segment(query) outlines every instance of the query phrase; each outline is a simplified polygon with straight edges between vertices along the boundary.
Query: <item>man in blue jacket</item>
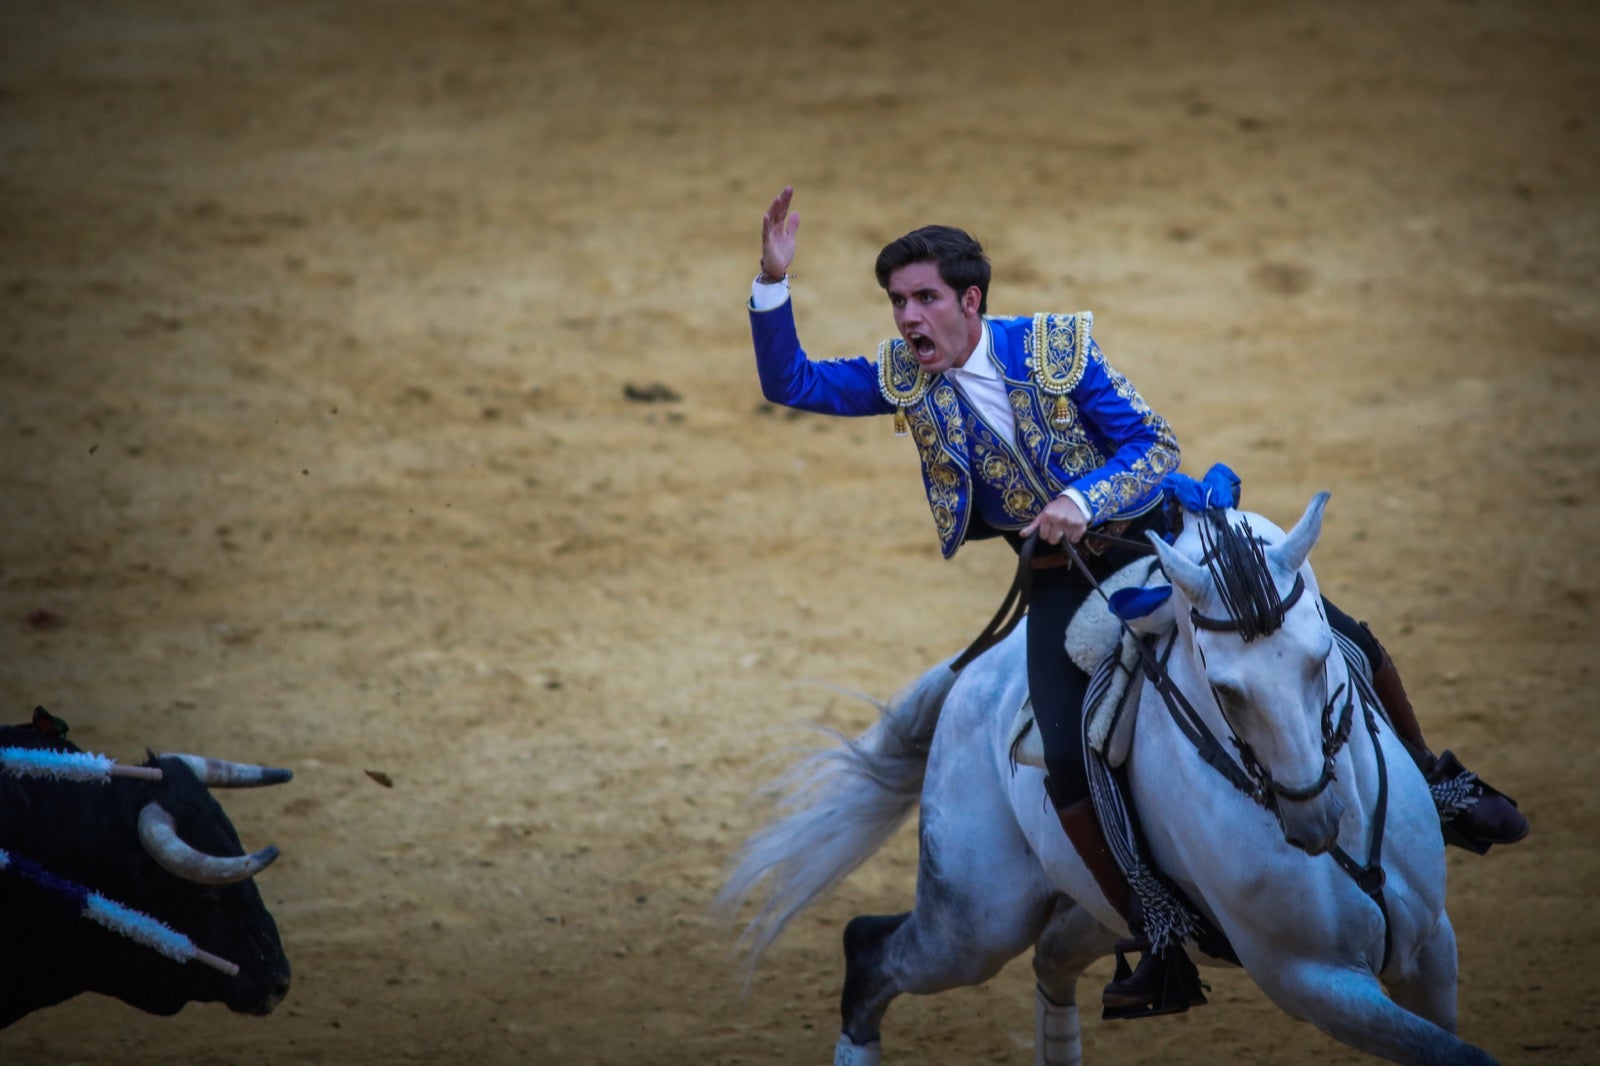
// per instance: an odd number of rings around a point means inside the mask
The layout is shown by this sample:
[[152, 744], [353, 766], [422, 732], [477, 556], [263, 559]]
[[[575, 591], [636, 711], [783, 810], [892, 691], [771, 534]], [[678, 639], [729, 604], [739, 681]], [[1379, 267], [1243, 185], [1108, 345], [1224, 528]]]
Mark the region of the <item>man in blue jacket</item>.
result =
[[[811, 361], [800, 346], [789, 297], [788, 270], [795, 254], [799, 215], [790, 211], [793, 188], [784, 188], [763, 217], [762, 261], [749, 306], [758, 371], [765, 397], [775, 403], [812, 412], [851, 416], [893, 414], [897, 433], [909, 433], [918, 448], [927, 497], [945, 558], [966, 541], [1000, 535], [1017, 547], [1031, 534], [1039, 534], [1027, 635], [1028, 686], [1045, 753], [1047, 790], [1066, 833], [1108, 900], [1138, 933], [1132, 893], [1104, 838], [1090, 800], [1084, 765], [1081, 710], [1089, 679], [1064, 651], [1065, 626], [1094, 588], [1059, 546], [1083, 543], [1082, 558], [1098, 582], [1136, 558], [1130, 551], [1084, 536], [1093, 531], [1143, 543], [1145, 530], [1167, 531], [1160, 483], [1179, 466], [1179, 446], [1169, 425], [1107, 361], [1091, 334], [1090, 312], [1013, 318], [986, 315], [990, 265], [980, 244], [963, 230], [925, 226], [886, 245], [875, 263], [876, 280], [888, 295], [899, 337], [879, 344], [877, 356]], [[1392, 663], [1364, 627], [1333, 609], [1329, 612], [1371, 658], [1377, 689], [1401, 736], [1411, 743], [1426, 774], [1434, 766]], [[1103, 1003], [1114, 1011], [1134, 1011], [1158, 1002], [1169, 957], [1147, 952], [1131, 977], [1107, 986]], [[1480, 829], [1489, 843], [1510, 843], [1528, 829], [1510, 801], [1485, 787], [1482, 803], [1456, 818], [1488, 819]]]

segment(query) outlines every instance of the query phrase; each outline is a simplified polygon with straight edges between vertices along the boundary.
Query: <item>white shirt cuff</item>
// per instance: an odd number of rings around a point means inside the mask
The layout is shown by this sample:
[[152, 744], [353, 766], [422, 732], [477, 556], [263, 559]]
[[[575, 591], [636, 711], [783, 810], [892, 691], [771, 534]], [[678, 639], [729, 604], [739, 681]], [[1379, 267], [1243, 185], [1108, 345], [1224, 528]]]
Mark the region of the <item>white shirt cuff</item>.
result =
[[768, 311], [780, 306], [790, 298], [788, 278], [771, 284], [762, 283], [759, 278], [753, 281], [750, 308], [754, 311]]
[[1094, 513], [1085, 496], [1077, 489], [1069, 487], [1060, 494], [1072, 501], [1081, 511], [1087, 520], [1092, 522]]

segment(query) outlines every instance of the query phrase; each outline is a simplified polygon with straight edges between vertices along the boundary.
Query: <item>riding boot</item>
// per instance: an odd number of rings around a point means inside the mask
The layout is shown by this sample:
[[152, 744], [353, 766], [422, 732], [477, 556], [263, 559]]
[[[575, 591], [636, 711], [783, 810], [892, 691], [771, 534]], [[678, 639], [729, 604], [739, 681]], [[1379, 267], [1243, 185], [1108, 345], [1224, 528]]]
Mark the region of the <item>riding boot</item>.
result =
[[1372, 679], [1373, 687], [1398, 736], [1435, 793], [1460, 793], [1461, 809], [1441, 811], [1446, 842], [1483, 854], [1491, 845], [1516, 843], [1528, 835], [1530, 827], [1514, 801], [1467, 770], [1450, 751], [1438, 757], [1429, 750], [1394, 661], [1380, 645], [1384, 659]]
[[[1085, 798], [1057, 810], [1058, 820], [1105, 897], [1128, 924], [1133, 939], [1117, 942], [1118, 970], [1102, 995], [1104, 1018], [1151, 1016], [1185, 1011], [1192, 1005], [1206, 1003], [1196, 968], [1180, 945], [1171, 945], [1159, 951], [1151, 950], [1131, 887], [1108, 846], [1091, 799]], [[1133, 949], [1143, 952], [1136, 968], [1129, 968], [1122, 956]]]

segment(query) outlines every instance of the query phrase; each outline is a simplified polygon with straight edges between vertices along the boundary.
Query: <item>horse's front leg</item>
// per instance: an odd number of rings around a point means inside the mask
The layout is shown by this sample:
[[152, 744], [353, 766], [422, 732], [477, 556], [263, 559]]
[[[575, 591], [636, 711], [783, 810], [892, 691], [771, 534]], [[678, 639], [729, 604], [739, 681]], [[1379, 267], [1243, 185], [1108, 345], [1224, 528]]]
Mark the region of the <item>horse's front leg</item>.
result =
[[1048, 922], [1034, 944], [1033, 968], [1036, 977], [1035, 1066], [1081, 1066], [1082, 1058], [1079, 1015], [1075, 997], [1078, 978], [1094, 961], [1111, 953], [1116, 938], [1084, 908], [1064, 896], [1058, 896]]
[[1448, 916], [1441, 914], [1439, 921], [1431, 933], [1424, 939], [1415, 961], [1403, 978], [1389, 980], [1388, 987], [1392, 998], [1403, 1007], [1452, 1032], [1456, 1032], [1458, 967], [1456, 938]]
[[1252, 966], [1251, 973], [1268, 996], [1291, 1016], [1308, 1021], [1337, 1040], [1372, 1055], [1409, 1066], [1492, 1066], [1496, 1061], [1487, 1052], [1458, 1038], [1452, 1031], [1398, 1005], [1386, 995], [1378, 979], [1370, 971], [1346, 968], [1320, 961], [1281, 964], [1267, 971]]

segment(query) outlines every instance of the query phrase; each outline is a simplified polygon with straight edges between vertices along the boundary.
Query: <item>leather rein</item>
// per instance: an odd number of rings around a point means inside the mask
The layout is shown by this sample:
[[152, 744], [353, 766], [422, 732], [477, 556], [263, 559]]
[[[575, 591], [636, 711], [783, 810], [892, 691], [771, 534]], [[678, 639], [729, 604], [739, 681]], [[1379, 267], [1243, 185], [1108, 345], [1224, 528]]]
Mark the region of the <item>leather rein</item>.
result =
[[[1031, 597], [1034, 562], [1039, 536], [1036, 530], [1026, 538], [1019, 549], [1016, 574], [995, 615], [970, 645], [950, 665], [950, 670], [957, 674], [982, 654], [997, 644], [1012, 632], [1026, 614]], [[1155, 549], [1147, 543], [1090, 530], [1084, 536], [1108, 547], [1115, 547], [1141, 554], [1155, 554]], [[1085, 567], [1081, 558], [1069, 542], [1063, 542], [1063, 547], [1071, 554], [1072, 564], [1078, 567], [1099, 590], [1099, 585]]]

